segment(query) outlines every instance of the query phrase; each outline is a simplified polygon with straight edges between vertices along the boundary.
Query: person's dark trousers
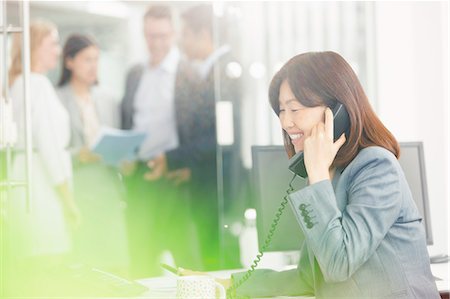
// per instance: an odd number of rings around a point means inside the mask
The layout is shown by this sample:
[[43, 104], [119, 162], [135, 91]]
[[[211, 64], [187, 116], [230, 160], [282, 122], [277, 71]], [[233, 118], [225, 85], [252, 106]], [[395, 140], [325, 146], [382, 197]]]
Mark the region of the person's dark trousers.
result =
[[162, 179], [152, 182], [144, 180], [144, 175], [149, 169], [144, 163], [140, 163], [133, 175], [125, 178], [127, 193], [127, 221], [131, 266], [131, 277], [136, 278], [150, 277], [161, 275], [162, 271], [159, 262], [163, 250], [170, 250], [178, 267], [197, 269], [201, 267], [197, 237], [196, 233], [190, 218], [189, 203], [189, 193], [186, 187], [181, 186], [175, 187], [172, 182]]
[[192, 195], [191, 202], [191, 208], [193, 217], [197, 230], [199, 238], [201, 250], [201, 255], [203, 266], [202, 270], [205, 271], [219, 270], [221, 266], [220, 263], [220, 249], [219, 238], [220, 234], [219, 225], [219, 211], [216, 176], [212, 173], [210, 177], [203, 176], [201, 180], [194, 180], [191, 185], [191, 191]]

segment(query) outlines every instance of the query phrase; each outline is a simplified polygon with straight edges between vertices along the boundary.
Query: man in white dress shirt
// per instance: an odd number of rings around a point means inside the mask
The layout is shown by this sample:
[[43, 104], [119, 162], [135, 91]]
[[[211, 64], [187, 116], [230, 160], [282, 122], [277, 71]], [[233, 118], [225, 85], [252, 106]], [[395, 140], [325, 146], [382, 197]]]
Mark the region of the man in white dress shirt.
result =
[[199, 255], [194, 231], [189, 231], [190, 224], [188, 201], [189, 193], [185, 185], [176, 186], [164, 176], [155, 176], [147, 167], [148, 162], [180, 146], [177, 124], [180, 107], [178, 103], [186, 102], [183, 98], [193, 99], [195, 95], [193, 78], [187, 65], [181, 59], [179, 51], [175, 46], [175, 36], [170, 9], [165, 6], [151, 6], [144, 16], [144, 32], [150, 59], [146, 63], [135, 66], [127, 74], [126, 89], [121, 108], [122, 128], [146, 132], [148, 136], [139, 150], [138, 160], [123, 167], [128, 201], [128, 221], [131, 257], [131, 275], [136, 278], [158, 275], [160, 271], [158, 260], [162, 251], [166, 249], [171, 251], [177, 263], [181, 266], [199, 267]]

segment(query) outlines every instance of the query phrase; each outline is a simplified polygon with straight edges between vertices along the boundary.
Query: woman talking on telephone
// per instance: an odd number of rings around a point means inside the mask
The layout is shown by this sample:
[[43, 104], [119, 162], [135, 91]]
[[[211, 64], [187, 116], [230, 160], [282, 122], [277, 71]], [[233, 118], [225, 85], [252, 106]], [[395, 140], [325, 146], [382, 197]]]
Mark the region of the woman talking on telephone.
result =
[[[339, 55], [333, 52], [301, 54], [290, 59], [273, 78], [269, 91], [270, 102], [281, 123], [287, 153], [289, 157], [303, 150], [309, 186], [290, 194], [289, 200], [298, 221], [305, 237], [298, 269], [282, 272], [258, 270], [245, 282], [235, 290], [237, 295], [245, 295], [253, 297], [283, 295], [313, 295], [317, 298], [440, 298], [431, 272], [424, 231], [421, 220], [402, 170], [397, 160], [400, 154], [398, 142], [382, 123], [373, 111], [358, 79], [348, 63]], [[340, 102], [348, 111], [350, 126], [346, 134], [333, 137], [333, 115], [330, 109]], [[238, 281], [242, 275], [235, 274], [232, 282]]]
[[[288, 198], [298, 222], [305, 236], [298, 268], [287, 271], [255, 270], [245, 282], [240, 281], [247, 273], [234, 274], [227, 283], [231, 285], [230, 294], [239, 297], [256, 297], [310, 295], [320, 298], [440, 298], [431, 272], [424, 231], [419, 214], [402, 170], [397, 160], [400, 154], [398, 142], [382, 123], [373, 111], [358, 79], [348, 63], [335, 52], [318, 52], [298, 55], [289, 60], [273, 78], [269, 91], [270, 105], [281, 121], [287, 155], [290, 159], [295, 153], [302, 151], [309, 183], [307, 187], [291, 193]], [[332, 108], [341, 103], [347, 110], [350, 125], [345, 134], [334, 136], [334, 126]]]

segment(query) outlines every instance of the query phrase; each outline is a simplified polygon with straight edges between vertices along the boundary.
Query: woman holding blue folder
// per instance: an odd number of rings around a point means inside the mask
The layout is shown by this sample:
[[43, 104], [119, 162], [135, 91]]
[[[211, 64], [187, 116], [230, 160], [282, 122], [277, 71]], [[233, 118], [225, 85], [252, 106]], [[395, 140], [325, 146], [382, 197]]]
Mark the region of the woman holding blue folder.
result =
[[127, 242], [124, 215], [124, 206], [122, 186], [117, 170], [104, 164], [99, 156], [93, 153], [89, 149], [97, 138], [102, 126], [118, 127], [118, 105], [111, 98], [100, 92], [96, 86], [99, 51], [98, 47], [93, 40], [86, 36], [78, 34], [73, 34], [67, 39], [63, 51], [63, 69], [59, 83], [58, 95], [70, 115], [71, 133], [71, 147], [74, 169], [74, 187], [75, 197], [79, 203], [83, 216], [83, 225], [77, 233], [75, 247], [76, 257], [83, 263], [120, 274], [127, 274], [128, 258]]

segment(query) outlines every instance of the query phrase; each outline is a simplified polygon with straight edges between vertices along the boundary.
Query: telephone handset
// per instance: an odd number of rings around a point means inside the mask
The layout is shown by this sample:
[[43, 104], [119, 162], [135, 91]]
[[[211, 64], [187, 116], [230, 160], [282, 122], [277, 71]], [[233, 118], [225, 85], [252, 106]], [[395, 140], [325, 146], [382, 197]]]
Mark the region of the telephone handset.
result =
[[[332, 108], [334, 123], [334, 142], [345, 132], [348, 137], [348, 132], [350, 125], [350, 121], [349, 116], [347, 110], [343, 104], [337, 102], [333, 109]], [[295, 174], [301, 177], [305, 178], [308, 176], [305, 165], [304, 160], [304, 155], [302, 151], [295, 154], [289, 161], [289, 169]]]
[[[247, 272], [239, 281], [233, 282], [232, 286], [227, 291], [227, 298], [235, 298], [235, 293], [236, 289], [249, 279], [256, 268], [268, 246], [269, 246], [281, 216], [288, 202], [288, 195], [294, 191], [292, 184], [298, 175], [306, 179], [307, 174], [304, 162], [303, 152], [299, 152], [291, 158], [289, 168], [294, 174], [294, 175], [289, 184], [289, 189], [287, 190], [273, 221], [270, 229], [264, 243], [261, 247], [261, 251], [257, 255], [250, 268]], [[348, 131], [350, 126], [350, 122], [348, 113], [344, 105], [338, 102], [337, 103], [332, 110], [334, 117], [334, 140], [337, 140], [345, 132], [348, 136]]]

